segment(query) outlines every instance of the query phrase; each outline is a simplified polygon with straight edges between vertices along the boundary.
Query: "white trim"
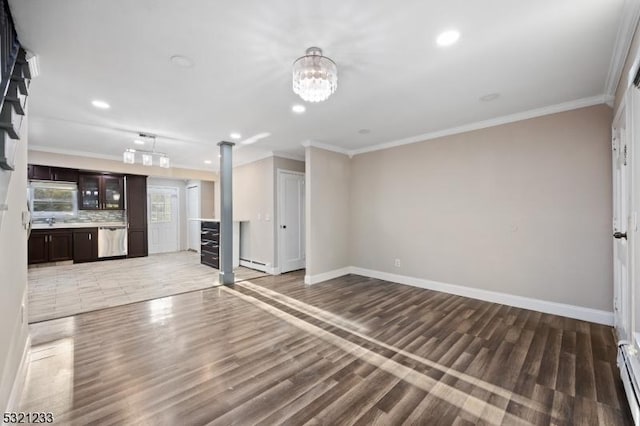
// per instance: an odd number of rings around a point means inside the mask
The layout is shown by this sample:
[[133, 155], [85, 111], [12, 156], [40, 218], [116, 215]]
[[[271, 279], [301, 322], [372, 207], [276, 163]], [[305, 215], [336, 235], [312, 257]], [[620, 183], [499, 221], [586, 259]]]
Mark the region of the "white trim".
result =
[[313, 147], [330, 151], [345, 155], [352, 156], [354, 151], [351, 151], [345, 148], [329, 144], [321, 143], [314, 141], [309, 140], [302, 142], [302, 146], [306, 147]]
[[590, 97], [522, 112], [468, 124], [456, 127], [423, 134], [399, 140], [384, 143], [368, 147], [347, 151], [347, 155], [352, 156], [374, 151], [382, 150], [395, 147], [429, 140], [452, 135], [496, 126], [520, 121], [538, 117], [572, 110], [606, 103], [612, 101], [609, 96], [601, 95]]
[[258, 157], [250, 159], [250, 160], [243, 161], [239, 161], [235, 162], [232, 166], [232, 168], [234, 168], [242, 166], [256, 162], [261, 161], [268, 158], [274, 157], [274, 156], [273, 152], [268, 152], [266, 153], [258, 156]]
[[276, 157], [287, 159], [304, 162], [305, 158], [304, 153], [301, 155], [297, 155], [289, 153], [277, 152], [273, 152], [273, 156]]
[[310, 285], [315, 284], [336, 278], [352, 273], [353, 267], [346, 267], [342, 268], [315, 275], [304, 275], [304, 283]]
[[471, 298], [496, 303], [567, 317], [612, 326], [613, 322], [613, 312], [548, 301], [526, 297], [480, 289], [464, 286], [444, 283], [418, 278], [355, 267], [351, 267], [349, 273], [412, 286]]
[[281, 274], [280, 269], [279, 267], [267, 267], [267, 269], [265, 272], [272, 275], [279, 275]]
[[620, 80], [633, 38], [640, 14], [640, 3], [636, 0], [625, 0], [622, 8], [620, 20], [621, 22], [618, 29], [608, 72], [605, 83], [604, 93], [608, 95], [614, 95]]
[[15, 412], [19, 411], [19, 407], [20, 401], [26, 382], [30, 360], [31, 336], [28, 334], [25, 344], [20, 362], [16, 374], [9, 397], [9, 398], [5, 412]]

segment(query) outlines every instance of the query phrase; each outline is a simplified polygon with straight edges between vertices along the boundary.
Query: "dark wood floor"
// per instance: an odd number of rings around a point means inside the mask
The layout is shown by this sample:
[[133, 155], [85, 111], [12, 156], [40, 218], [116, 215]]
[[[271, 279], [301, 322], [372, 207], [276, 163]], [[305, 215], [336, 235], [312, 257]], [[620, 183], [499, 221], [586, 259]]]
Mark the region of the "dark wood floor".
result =
[[147, 424], [152, 425], [243, 424], [440, 424], [445, 425], [506, 424], [540, 424], [621, 425], [632, 424], [615, 363], [615, 344], [610, 327], [360, 277], [350, 276], [309, 287], [303, 285], [301, 272], [200, 291], [32, 325], [32, 359], [22, 407], [25, 411], [52, 411], [59, 424]]

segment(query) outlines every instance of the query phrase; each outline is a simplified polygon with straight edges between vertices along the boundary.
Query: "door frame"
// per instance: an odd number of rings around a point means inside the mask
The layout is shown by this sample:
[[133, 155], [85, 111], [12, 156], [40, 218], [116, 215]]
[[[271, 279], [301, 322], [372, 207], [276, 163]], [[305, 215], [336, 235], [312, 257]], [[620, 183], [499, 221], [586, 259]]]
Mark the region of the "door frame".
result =
[[[196, 189], [196, 203], [198, 214], [193, 218], [200, 218], [201, 214], [201, 193], [202, 189], [199, 184], [193, 184], [191, 185], [185, 185], [185, 212], [187, 223], [187, 245], [186, 249], [191, 250], [190, 243], [191, 245], [191, 221], [189, 215], [190, 189]], [[200, 244], [196, 244], [196, 252], [200, 254]], [[198, 233], [198, 240], [200, 240], [200, 236]]]
[[[180, 196], [180, 187], [175, 187], [163, 185], [147, 185], [147, 206], [148, 240], [151, 238], [151, 233], [149, 228], [151, 227], [150, 214], [150, 193], [152, 189], [164, 189], [175, 190], [177, 198], [176, 219], [176, 224], [177, 252], [181, 251], [181, 236], [180, 227], [181, 229], [180, 204], [181, 199]], [[150, 241], [148, 241], [149, 246], [150, 248]]]
[[[281, 176], [288, 174], [302, 177], [304, 185], [304, 191], [306, 195], [306, 173], [277, 168], [276, 171], [276, 195], [277, 217], [275, 222], [277, 250], [277, 266], [275, 274], [279, 274], [282, 273], [282, 263], [284, 258], [283, 251], [283, 237], [280, 231], [282, 222], [282, 213], [283, 209], [281, 208], [283, 189], [281, 183]], [[306, 226], [302, 226], [302, 232], [303, 242], [306, 242]], [[303, 211], [300, 219], [303, 224], [305, 223], [305, 212]], [[302, 249], [304, 258], [306, 259], [306, 248], [304, 243]], [[302, 202], [304, 207], [305, 200], [303, 196]]]

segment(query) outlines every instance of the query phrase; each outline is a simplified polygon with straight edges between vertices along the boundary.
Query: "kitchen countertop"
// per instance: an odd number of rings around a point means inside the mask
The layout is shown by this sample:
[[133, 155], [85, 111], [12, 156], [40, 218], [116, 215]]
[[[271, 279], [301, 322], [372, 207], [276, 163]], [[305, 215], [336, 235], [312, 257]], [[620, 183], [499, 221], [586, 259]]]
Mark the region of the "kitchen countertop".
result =
[[[208, 218], [189, 218], [188, 220], [192, 221], [211, 222], [220, 222], [220, 219]], [[233, 222], [249, 222], [249, 220], [243, 219], [233, 219]]]
[[46, 223], [42, 223], [32, 224], [32, 230], [49, 229], [57, 229], [80, 228], [87, 228], [108, 227], [123, 226], [127, 226], [127, 223], [123, 222], [89, 222], [81, 223], [79, 222], [71, 223], [58, 222], [51, 225]]

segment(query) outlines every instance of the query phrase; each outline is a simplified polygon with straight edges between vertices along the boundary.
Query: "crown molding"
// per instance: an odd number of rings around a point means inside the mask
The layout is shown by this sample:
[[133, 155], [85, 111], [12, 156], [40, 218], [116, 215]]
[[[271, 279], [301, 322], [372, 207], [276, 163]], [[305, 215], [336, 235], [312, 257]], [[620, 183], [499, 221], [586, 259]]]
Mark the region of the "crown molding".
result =
[[309, 147], [313, 147], [334, 152], [338, 153], [352, 157], [354, 151], [351, 151], [345, 148], [329, 144], [322, 143], [314, 141], [308, 140], [301, 143], [305, 148]]
[[496, 126], [567, 111], [611, 102], [612, 97], [605, 95], [596, 96], [585, 98], [522, 112], [477, 122], [467, 124], [460, 126], [428, 133], [375, 145], [354, 150], [347, 151], [347, 155], [352, 156], [361, 154], [429, 140]]
[[273, 152], [273, 156], [276, 157], [288, 159], [298, 161], [305, 161], [305, 159], [304, 152], [302, 155], [298, 155], [289, 153], [279, 152]]
[[636, 0], [625, 0], [623, 5], [621, 17], [621, 24], [619, 25], [608, 72], [605, 83], [604, 93], [611, 96], [615, 94], [629, 51], [638, 22], [640, 18], [640, 1]]

